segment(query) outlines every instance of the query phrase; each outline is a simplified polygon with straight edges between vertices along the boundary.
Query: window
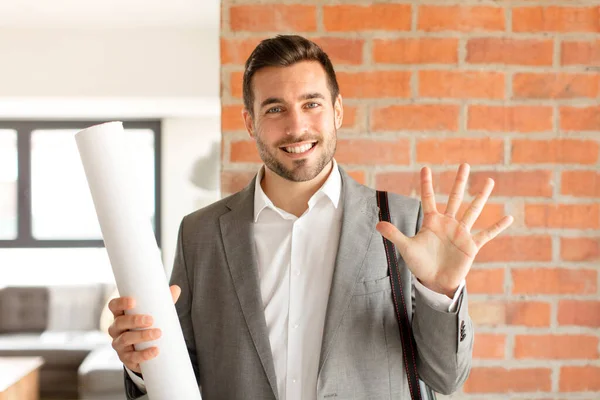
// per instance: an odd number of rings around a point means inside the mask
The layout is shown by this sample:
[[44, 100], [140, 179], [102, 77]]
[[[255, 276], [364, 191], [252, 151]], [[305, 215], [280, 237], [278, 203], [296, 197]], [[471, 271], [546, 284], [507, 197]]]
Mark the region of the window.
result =
[[17, 238], [17, 161], [17, 132], [14, 130], [0, 129], [0, 240], [13, 240]]
[[[74, 135], [80, 130], [104, 121], [63, 122], [53, 121], [0, 121], [0, 213], [0, 247], [23, 248], [44, 248], [103, 247], [100, 229], [75, 142]], [[143, 179], [142, 183], [144, 203], [140, 205], [152, 221], [157, 240], [160, 246], [160, 121], [123, 121], [125, 131], [137, 151], [131, 156]]]

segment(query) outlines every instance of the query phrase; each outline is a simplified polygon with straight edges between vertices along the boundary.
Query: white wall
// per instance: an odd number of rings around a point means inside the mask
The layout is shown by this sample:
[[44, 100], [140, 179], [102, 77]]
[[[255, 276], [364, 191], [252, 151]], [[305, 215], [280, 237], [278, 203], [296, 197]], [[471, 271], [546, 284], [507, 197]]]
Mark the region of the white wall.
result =
[[0, 97], [36, 97], [40, 96], [63, 97], [219, 97], [219, 33], [215, 30], [138, 29], [90, 30], [73, 30], [55, 29], [37, 30], [0, 28]]
[[[170, 273], [179, 223], [183, 215], [218, 199], [219, 191], [207, 191], [197, 187], [198, 182], [204, 180], [207, 168], [202, 166], [203, 159], [213, 147], [220, 148], [219, 63], [219, 30], [165, 29], [110, 30], [74, 30], [48, 29], [44, 30], [0, 29], [0, 118], [5, 119], [93, 119], [163, 118], [162, 221], [163, 260]], [[105, 254], [94, 256], [97, 252], [72, 251], [68, 257], [63, 250], [52, 251], [0, 249], [0, 283], [33, 284], [48, 280], [48, 271], [52, 271], [53, 283], [71, 283], [112, 279], [110, 271], [106, 269]], [[217, 155], [211, 177], [218, 182], [220, 159]]]
[[[163, 211], [162, 224], [162, 242], [163, 258], [168, 274], [172, 267], [179, 225], [183, 216], [195, 210], [203, 207], [219, 199], [220, 176], [220, 119], [207, 117], [202, 119], [168, 119], [163, 122], [163, 130], [168, 133], [163, 141], [162, 196]], [[198, 187], [201, 182], [208, 184], [211, 179], [216, 191], [211, 191], [202, 189]], [[210, 153], [215, 146], [218, 153]], [[206, 158], [213, 154], [213, 158]]]

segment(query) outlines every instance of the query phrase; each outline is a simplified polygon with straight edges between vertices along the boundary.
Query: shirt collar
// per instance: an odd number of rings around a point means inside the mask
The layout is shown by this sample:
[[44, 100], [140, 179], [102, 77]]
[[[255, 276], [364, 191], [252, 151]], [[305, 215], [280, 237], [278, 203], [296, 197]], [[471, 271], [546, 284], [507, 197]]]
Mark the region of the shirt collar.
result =
[[[335, 208], [339, 207], [339, 202], [341, 194], [341, 177], [336, 160], [333, 158], [333, 168], [327, 179], [315, 194], [310, 198], [308, 204], [310, 210], [322, 196], [327, 196], [330, 200]], [[261, 212], [266, 208], [270, 208], [277, 212], [283, 217], [289, 216], [290, 214], [276, 207], [264, 192], [260, 183], [264, 175], [264, 170], [265, 166], [263, 165], [260, 169], [256, 177], [254, 199], [254, 222], [256, 222]]]

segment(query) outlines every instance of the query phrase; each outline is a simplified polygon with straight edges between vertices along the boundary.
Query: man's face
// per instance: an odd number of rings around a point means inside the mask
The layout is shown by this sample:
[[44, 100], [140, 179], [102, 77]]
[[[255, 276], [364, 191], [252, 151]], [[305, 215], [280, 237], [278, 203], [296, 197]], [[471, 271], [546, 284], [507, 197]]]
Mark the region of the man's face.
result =
[[296, 182], [308, 181], [316, 177], [332, 159], [336, 148], [336, 133], [342, 122], [342, 101], [340, 95], [333, 106], [325, 71], [319, 63], [306, 61], [287, 67], [266, 67], [256, 72], [252, 80], [254, 96], [254, 119], [245, 109], [244, 117], [249, 133], [256, 141], [260, 156], [266, 167], [285, 179]]

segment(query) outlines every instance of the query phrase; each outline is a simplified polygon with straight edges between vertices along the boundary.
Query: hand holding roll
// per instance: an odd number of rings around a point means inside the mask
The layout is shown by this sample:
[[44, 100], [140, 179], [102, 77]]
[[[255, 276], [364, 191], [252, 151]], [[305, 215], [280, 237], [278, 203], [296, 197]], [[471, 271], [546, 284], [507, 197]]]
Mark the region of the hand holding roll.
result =
[[[109, 308], [115, 318], [108, 331], [109, 335], [113, 338], [112, 346], [119, 356], [119, 358], [128, 369], [137, 373], [141, 373], [140, 363], [154, 358], [158, 355], [160, 350], [155, 346], [140, 351], [136, 351], [134, 345], [155, 340], [161, 336], [162, 332], [158, 329], [151, 328], [154, 319], [149, 315], [134, 315], [126, 314], [125, 311], [135, 308], [135, 299], [131, 297], [120, 297], [114, 299], [109, 302]], [[170, 289], [174, 304], [176, 303], [181, 293], [181, 289], [176, 285], [172, 285]]]

